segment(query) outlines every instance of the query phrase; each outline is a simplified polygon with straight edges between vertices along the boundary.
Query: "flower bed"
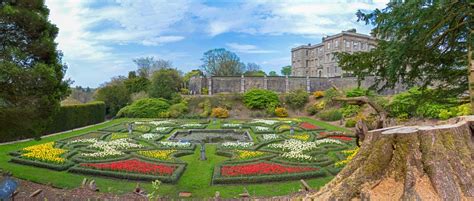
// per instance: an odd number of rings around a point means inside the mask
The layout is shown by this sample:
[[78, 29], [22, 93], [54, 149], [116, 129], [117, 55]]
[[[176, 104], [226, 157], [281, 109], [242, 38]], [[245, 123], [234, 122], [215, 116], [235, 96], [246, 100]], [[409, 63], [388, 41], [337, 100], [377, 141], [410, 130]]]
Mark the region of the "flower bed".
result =
[[310, 141], [311, 137], [311, 135], [307, 133], [303, 133], [301, 134], [287, 135], [288, 138], [291, 138], [304, 141]]
[[155, 132], [162, 134], [168, 134], [175, 128], [173, 127], [157, 127], [154, 129], [154, 133]]
[[131, 143], [129, 139], [116, 139], [118, 140], [108, 141], [98, 141], [86, 147], [89, 149], [94, 150], [94, 152], [85, 152], [78, 155], [82, 158], [95, 159], [106, 159], [110, 158], [124, 155], [125, 153], [120, 150], [127, 150], [131, 149], [142, 148], [143, 146], [135, 143]]
[[110, 136], [110, 140], [124, 139], [129, 137], [128, 134], [129, 133], [112, 133]]
[[262, 136], [261, 134], [261, 139], [264, 141], [269, 141], [278, 139], [282, 138], [278, 135], [274, 134], [263, 134]]
[[309, 131], [314, 130], [319, 130], [323, 129], [319, 127], [310, 123], [306, 122], [303, 122], [298, 126], [304, 129]]
[[265, 156], [265, 152], [257, 151], [241, 150], [237, 150], [236, 153], [236, 159], [241, 160], [246, 160], [263, 156], [264, 154]]
[[335, 139], [345, 141], [352, 141], [353, 139], [353, 138], [345, 136], [331, 136], [328, 138]]
[[149, 140], [156, 140], [162, 137], [163, 137], [163, 135], [152, 133], [147, 133], [140, 135], [141, 140], [142, 139]]
[[180, 142], [164, 141], [160, 141], [159, 144], [160, 145], [164, 147], [171, 148], [178, 148], [185, 149], [193, 147], [191, 146], [193, 145], [189, 142]]
[[185, 129], [203, 129], [207, 127], [207, 125], [206, 124], [194, 123], [188, 123], [186, 124], [182, 124], [181, 127]]
[[247, 176], [252, 175], [266, 175], [283, 174], [303, 172], [314, 171], [318, 170], [317, 168], [311, 167], [286, 166], [284, 165], [276, 164], [265, 162], [259, 162], [259, 163], [230, 166], [232, 165], [225, 165], [221, 167], [221, 175], [225, 177]]
[[161, 164], [156, 164], [148, 162], [141, 161], [136, 159], [129, 159], [131, 160], [120, 161], [105, 163], [88, 163], [80, 164], [81, 167], [83, 167], [102, 170], [106, 170], [126, 172], [145, 174], [158, 175], [172, 175], [174, 170], [176, 169], [176, 166], [167, 165]]
[[140, 155], [151, 158], [162, 160], [171, 160], [172, 158], [172, 154], [176, 153], [178, 151], [176, 150], [152, 150], [148, 151], [138, 151], [137, 153]]
[[259, 134], [263, 134], [272, 133], [274, 132], [272, 128], [263, 126], [252, 126], [251, 128], [254, 133]]
[[249, 148], [253, 146], [255, 144], [252, 142], [226, 142], [221, 144], [221, 147], [228, 149], [236, 149]]
[[[278, 133], [282, 133], [288, 131], [292, 130], [291, 129], [291, 125], [286, 124], [282, 124], [284, 125], [281, 125], [276, 128], [276, 132]], [[302, 129], [297, 126], [293, 126], [294, 131], [303, 131], [303, 129]]]
[[55, 142], [48, 142], [50, 143], [46, 143], [27, 147], [21, 150], [25, 152], [20, 156], [27, 159], [28, 159], [40, 161], [44, 162], [57, 164], [61, 164], [65, 162], [65, 159], [60, 156], [65, 153], [67, 150], [64, 149], [54, 148]]
[[244, 125], [243, 124], [237, 123], [223, 123], [222, 125], [221, 123], [221, 128], [224, 128], [237, 129], [242, 127], [243, 129]]

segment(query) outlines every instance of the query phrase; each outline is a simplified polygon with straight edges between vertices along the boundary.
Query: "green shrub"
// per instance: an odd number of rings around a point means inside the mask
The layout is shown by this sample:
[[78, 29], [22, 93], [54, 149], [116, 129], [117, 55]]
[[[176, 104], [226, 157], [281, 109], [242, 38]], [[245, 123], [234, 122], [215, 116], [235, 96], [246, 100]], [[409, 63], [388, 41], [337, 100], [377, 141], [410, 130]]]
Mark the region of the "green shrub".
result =
[[357, 123], [355, 119], [347, 119], [345, 123], [345, 127], [351, 128], [355, 127], [356, 123]]
[[265, 109], [270, 105], [279, 105], [279, 100], [278, 95], [274, 92], [269, 90], [259, 89], [252, 89], [248, 91], [243, 95], [243, 101], [246, 106], [250, 109]]
[[299, 90], [292, 91], [289, 93], [285, 95], [285, 100], [286, 104], [290, 106], [290, 108], [296, 109], [300, 109], [304, 107], [308, 101], [309, 94], [304, 90], [302, 89], [297, 89]]
[[204, 101], [198, 104], [198, 107], [202, 108], [203, 112], [198, 115], [203, 118], [204, 118], [209, 116], [211, 112], [211, 102], [207, 97]]
[[318, 113], [318, 117], [325, 121], [336, 121], [342, 119], [343, 116], [342, 112], [338, 109], [328, 109], [330, 110], [325, 110]]
[[345, 117], [350, 117], [354, 116], [361, 110], [360, 106], [356, 105], [345, 105], [342, 109], [342, 113], [344, 116]]
[[169, 114], [170, 117], [175, 118], [179, 117], [183, 115], [188, 111], [188, 107], [187, 102], [183, 101], [183, 102], [175, 104], [170, 106], [168, 110]]
[[373, 93], [367, 89], [363, 88], [359, 88], [361, 87], [357, 88], [354, 88], [347, 91], [346, 92], [346, 97], [354, 97], [369, 96], [373, 95]]
[[340, 95], [338, 91], [333, 88], [329, 88], [331, 89], [327, 89], [324, 93], [325, 94], [324, 99], [326, 103], [326, 104], [330, 105], [334, 102], [331, 100], [335, 97], [339, 96]]
[[452, 113], [449, 111], [445, 109], [442, 109], [439, 114], [438, 117], [439, 119], [446, 120], [452, 117]]
[[209, 93], [209, 89], [207, 88], [202, 88], [201, 90], [201, 94], [206, 95]]
[[165, 100], [160, 98], [145, 98], [147, 99], [142, 99], [135, 102], [130, 105], [123, 108], [118, 112], [117, 116], [119, 117], [142, 118], [148, 118], [165, 117], [170, 116], [170, 114], [167, 110], [170, 108], [170, 104]]

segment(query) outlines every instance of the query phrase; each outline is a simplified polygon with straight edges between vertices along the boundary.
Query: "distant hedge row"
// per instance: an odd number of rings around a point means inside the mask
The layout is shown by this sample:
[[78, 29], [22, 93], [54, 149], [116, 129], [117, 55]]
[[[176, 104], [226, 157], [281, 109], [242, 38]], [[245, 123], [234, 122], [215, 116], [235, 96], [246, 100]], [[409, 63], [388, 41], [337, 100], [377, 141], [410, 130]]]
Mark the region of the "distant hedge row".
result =
[[[105, 121], [105, 102], [90, 102], [90, 103], [74, 105], [69, 105], [61, 106], [59, 110], [52, 118], [51, 124], [47, 125], [43, 135], [64, 131], [76, 128], [98, 123]], [[37, 137], [34, 132], [29, 132], [25, 130], [17, 130], [15, 131], [13, 127], [7, 134], [1, 134], [0, 142], [6, 142], [24, 139]], [[9, 130], [8, 126], [6, 130]]]
[[47, 134], [64, 131], [93, 124], [99, 123], [105, 121], [105, 103], [100, 101], [83, 104], [73, 105], [69, 105], [61, 106], [59, 112], [53, 117], [53, 121], [47, 128], [44, 134]]

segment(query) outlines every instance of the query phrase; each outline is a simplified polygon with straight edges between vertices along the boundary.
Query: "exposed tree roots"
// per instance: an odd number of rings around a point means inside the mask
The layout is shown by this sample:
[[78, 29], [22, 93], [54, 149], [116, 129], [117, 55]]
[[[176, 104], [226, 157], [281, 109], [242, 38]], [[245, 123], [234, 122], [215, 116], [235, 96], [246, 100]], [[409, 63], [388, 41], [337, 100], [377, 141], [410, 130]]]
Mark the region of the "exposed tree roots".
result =
[[359, 152], [347, 166], [329, 183], [316, 193], [308, 195], [306, 197], [318, 200], [350, 200], [356, 198], [364, 200], [474, 200], [474, 135], [471, 129], [474, 125], [474, 116], [469, 116], [461, 119], [458, 123], [440, 126], [428, 126], [392, 127], [369, 131], [363, 142]]

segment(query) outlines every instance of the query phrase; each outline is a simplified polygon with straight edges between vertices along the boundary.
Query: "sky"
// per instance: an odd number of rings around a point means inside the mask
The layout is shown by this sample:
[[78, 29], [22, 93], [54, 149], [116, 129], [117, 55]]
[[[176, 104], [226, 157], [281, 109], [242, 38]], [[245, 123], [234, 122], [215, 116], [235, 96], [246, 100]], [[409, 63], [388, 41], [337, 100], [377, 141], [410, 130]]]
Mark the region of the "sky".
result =
[[216, 1], [182, 0], [46, 0], [46, 4], [50, 11], [50, 19], [60, 30], [57, 38], [58, 48], [64, 55], [63, 60], [68, 66], [66, 77], [74, 81], [73, 86], [97, 87], [114, 77], [121, 75], [126, 76], [129, 71], [137, 70], [132, 59], [152, 56], [157, 59], [170, 60], [176, 68], [184, 72], [199, 68], [202, 64], [201, 59], [204, 52], [216, 48], [223, 48], [235, 52], [244, 63], [252, 62], [260, 65], [265, 72], [274, 71], [280, 73], [281, 67], [291, 64], [291, 48], [308, 43], [320, 43], [323, 36], [338, 33], [355, 27], [359, 33], [369, 34], [371, 27], [357, 20], [355, 13], [359, 10], [369, 11], [386, 6], [387, 0], [308, 0], [304, 1], [278, 0], [226, 0]]

